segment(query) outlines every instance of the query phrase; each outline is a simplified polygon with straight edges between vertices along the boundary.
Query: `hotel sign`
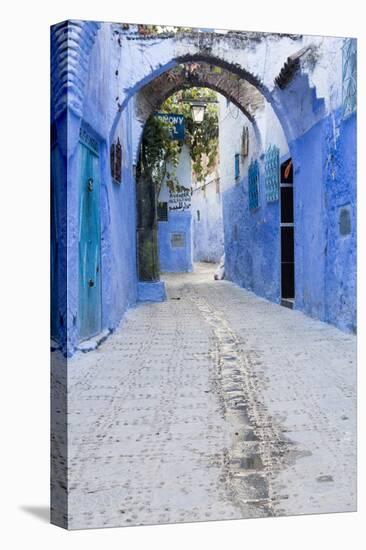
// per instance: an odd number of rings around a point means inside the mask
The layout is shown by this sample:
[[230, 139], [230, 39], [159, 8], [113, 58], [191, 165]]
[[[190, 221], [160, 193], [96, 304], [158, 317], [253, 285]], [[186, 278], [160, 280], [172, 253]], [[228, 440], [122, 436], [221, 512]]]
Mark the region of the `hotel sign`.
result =
[[158, 118], [169, 124], [171, 133], [171, 139], [173, 140], [184, 141], [185, 124], [185, 120], [184, 116], [180, 114], [176, 114], [162, 113], [159, 112], [154, 115]]

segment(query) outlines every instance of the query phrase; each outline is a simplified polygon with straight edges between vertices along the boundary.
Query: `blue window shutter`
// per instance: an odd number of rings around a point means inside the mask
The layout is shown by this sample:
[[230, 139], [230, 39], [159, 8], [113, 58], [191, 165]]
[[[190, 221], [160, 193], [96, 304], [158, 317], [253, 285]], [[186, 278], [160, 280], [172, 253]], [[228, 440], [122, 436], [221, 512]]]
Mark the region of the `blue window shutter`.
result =
[[279, 149], [275, 145], [271, 146], [270, 144], [265, 154], [265, 186], [266, 198], [267, 202], [273, 202], [279, 200], [279, 181], [280, 177], [279, 154]]
[[253, 161], [252, 159], [248, 171], [248, 183], [249, 205], [249, 210], [253, 210], [259, 207], [259, 165], [257, 160]]
[[240, 156], [239, 154], [235, 154], [235, 179], [238, 179], [240, 175]]

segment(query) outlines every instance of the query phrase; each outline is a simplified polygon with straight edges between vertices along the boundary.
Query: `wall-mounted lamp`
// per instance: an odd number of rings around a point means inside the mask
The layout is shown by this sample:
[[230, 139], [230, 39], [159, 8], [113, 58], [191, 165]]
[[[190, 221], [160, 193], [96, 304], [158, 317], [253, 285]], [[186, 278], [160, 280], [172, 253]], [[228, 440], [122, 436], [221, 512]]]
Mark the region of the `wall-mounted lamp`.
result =
[[191, 105], [191, 109], [192, 117], [194, 122], [199, 124], [203, 122], [206, 107], [208, 103], [218, 103], [218, 100], [208, 99], [203, 100], [197, 99], [181, 99], [180, 101], [183, 103], [187, 103]]
[[199, 101], [195, 102], [191, 102], [191, 109], [193, 121], [196, 123], [202, 123], [203, 121], [206, 107], [206, 103], [203, 101]]

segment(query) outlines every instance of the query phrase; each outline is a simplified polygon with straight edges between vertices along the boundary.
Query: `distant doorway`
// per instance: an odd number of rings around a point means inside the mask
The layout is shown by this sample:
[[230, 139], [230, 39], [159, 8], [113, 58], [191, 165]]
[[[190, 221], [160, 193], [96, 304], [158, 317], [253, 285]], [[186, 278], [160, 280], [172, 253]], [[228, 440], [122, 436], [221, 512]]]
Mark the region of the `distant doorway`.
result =
[[281, 244], [281, 305], [291, 308], [293, 307], [295, 295], [295, 274], [294, 239], [294, 218], [293, 195], [293, 166], [292, 159], [290, 158], [281, 164], [280, 195], [280, 222]]

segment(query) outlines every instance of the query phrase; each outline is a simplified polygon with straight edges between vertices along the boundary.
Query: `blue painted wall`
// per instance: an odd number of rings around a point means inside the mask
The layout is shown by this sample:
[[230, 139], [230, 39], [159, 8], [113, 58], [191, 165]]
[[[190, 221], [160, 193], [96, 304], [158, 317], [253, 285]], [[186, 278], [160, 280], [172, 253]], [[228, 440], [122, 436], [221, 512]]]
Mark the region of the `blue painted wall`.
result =
[[[67, 23], [52, 29], [52, 120], [58, 137], [53, 156], [57, 158], [58, 173], [54, 178], [52, 197], [56, 212], [53, 216], [53, 302], [56, 308], [53, 312], [53, 335], [57, 338], [66, 354], [72, 354], [78, 345], [78, 248], [79, 226], [78, 222], [79, 172], [78, 139], [81, 124], [86, 124], [99, 143], [100, 188], [102, 328], [112, 330], [119, 324], [127, 308], [135, 304], [137, 297], [136, 248], [136, 212], [134, 164], [137, 141], [133, 134], [137, 118], [133, 103], [139, 78], [120, 70], [126, 62], [117, 36], [110, 25], [90, 22], [74, 22], [69, 25], [73, 33], [69, 42], [60, 33]], [[339, 112], [332, 112], [324, 119], [324, 100], [318, 100], [315, 90], [310, 88], [311, 100], [300, 116], [289, 116], [288, 126], [298, 138], [288, 144], [294, 161], [296, 298], [295, 307], [310, 315], [332, 323], [345, 330], [355, 330], [356, 282], [356, 119], [355, 114], [343, 121]], [[233, 180], [229, 186], [222, 186], [222, 199], [227, 278], [277, 303], [280, 298], [280, 259], [279, 204], [264, 201], [263, 167], [261, 162], [260, 208], [253, 212], [249, 211], [246, 173], [237, 183]], [[188, 271], [192, 269], [192, 220], [190, 211], [170, 212], [170, 223], [159, 222], [159, 247], [161, 270]], [[156, 52], [155, 66], [144, 64], [138, 45], [134, 50], [136, 70], [145, 80], [176, 64], [164, 41]], [[308, 78], [303, 76], [284, 91], [276, 90], [277, 98], [288, 96], [287, 107], [293, 114], [308, 91]], [[117, 184], [111, 180], [109, 161], [110, 144], [119, 136], [122, 146], [122, 184]], [[276, 145], [271, 125], [266, 118], [261, 131], [264, 137], [262, 146], [249, 155], [261, 158], [268, 139]], [[171, 249], [171, 232], [185, 232], [185, 249]], [[340, 214], [345, 210], [350, 214], [350, 233], [343, 235], [340, 231]], [[65, 44], [69, 46], [73, 70], [65, 70]], [[342, 72], [338, 55], [336, 77], [341, 88]], [[309, 129], [314, 119], [313, 113], [320, 121]], [[238, 153], [238, 142], [230, 157]], [[280, 110], [286, 123], [287, 113]], [[335, 95], [334, 105], [341, 103]]]
[[[176, 179], [176, 183], [188, 191], [181, 190], [184, 195], [180, 195], [177, 188], [171, 191], [164, 183], [159, 194], [159, 201], [167, 202], [168, 206], [168, 220], [158, 222], [158, 244], [160, 268], [161, 272], [187, 272], [193, 270], [192, 232], [191, 207], [191, 195], [190, 191], [192, 183], [191, 164], [191, 160], [188, 147], [184, 145], [179, 155], [178, 164], [175, 168], [168, 166], [168, 169]], [[184, 247], [176, 247], [172, 246], [171, 238], [173, 233], [182, 233], [184, 236]]]
[[[325, 118], [292, 144], [297, 161], [294, 178], [295, 200], [295, 270], [296, 295], [295, 307], [312, 316], [333, 324], [344, 330], [354, 331], [356, 326], [356, 116], [354, 115], [343, 121], [338, 110]], [[340, 231], [340, 210], [345, 206], [350, 214], [350, 234], [343, 236]]]
[[[192, 223], [193, 245], [193, 257], [195, 262], [206, 262], [219, 263], [224, 251], [224, 238], [222, 208], [221, 195], [219, 185], [219, 181], [217, 188], [215, 178], [219, 176], [216, 174], [211, 174], [207, 179], [209, 182], [204, 192], [201, 188], [203, 184], [199, 184], [193, 191], [192, 198]], [[197, 213], [199, 210], [199, 220]]]
[[51, 337], [61, 343], [66, 342], [67, 338], [67, 224], [67, 161], [60, 143], [60, 136], [58, 136], [56, 123], [52, 132], [54, 141], [51, 151], [51, 245]]
[[256, 210], [250, 211], [248, 204], [248, 184], [246, 176], [235, 185], [223, 193], [224, 240], [225, 246], [225, 277], [241, 286], [250, 290], [261, 296], [273, 301], [278, 302], [280, 298], [280, 247], [279, 224], [279, 203], [265, 203], [265, 192], [262, 175], [259, 190], [259, 201], [260, 207]]
[[[133, 168], [132, 119], [135, 115], [132, 99], [127, 103], [121, 114], [116, 132], [111, 135], [110, 131], [112, 123], [118, 111], [118, 105], [116, 101], [117, 92], [112, 85], [116, 78], [113, 68], [118, 61], [120, 53], [111, 43], [110, 28], [102, 26], [98, 34], [98, 39], [91, 52], [83, 109], [83, 120], [90, 125], [100, 137], [101, 147], [101, 240], [102, 262], [102, 324], [104, 329], [114, 330], [121, 320], [127, 308], [136, 303], [137, 296], [136, 249], [136, 206], [135, 183]], [[122, 147], [122, 180], [120, 184], [114, 182], [111, 177], [109, 160], [110, 142], [115, 141], [119, 136]], [[103, 78], [95, 76], [104, 74]]]
[[53, 313], [53, 335], [66, 355], [73, 355], [80, 339], [78, 332], [78, 276], [79, 268], [78, 247], [79, 225], [78, 217], [80, 158], [78, 151], [78, 137], [81, 124], [85, 125], [99, 142], [101, 251], [102, 319], [102, 329], [114, 330], [129, 307], [137, 302], [136, 250], [136, 213], [135, 182], [132, 166], [132, 150], [129, 120], [131, 116], [131, 108], [128, 104], [122, 116], [120, 136], [123, 149], [122, 176], [122, 183], [118, 184], [112, 181], [109, 164], [109, 136], [100, 134], [95, 130], [104, 114], [94, 111], [93, 124], [88, 124], [87, 120], [70, 113], [55, 121], [60, 145], [55, 145], [53, 156], [58, 155], [61, 174], [56, 177], [55, 189], [52, 195], [57, 215], [55, 222], [57, 226], [53, 232], [53, 237], [58, 236], [57, 246], [52, 245], [58, 256], [53, 263], [53, 278], [59, 285], [59, 290], [53, 290]]
[[[340, 113], [336, 112], [323, 119], [289, 146], [294, 160], [295, 284], [295, 308], [303, 311], [310, 316], [329, 322], [346, 331], [356, 331], [356, 116], [352, 115], [347, 120], [342, 120]], [[274, 302], [280, 302], [280, 263], [279, 202], [267, 203], [265, 197], [263, 166], [261, 162], [261, 174], [259, 190], [259, 209], [250, 212], [248, 205], [248, 184], [246, 176], [223, 193], [223, 207], [225, 246], [225, 268], [226, 278]], [[340, 235], [340, 209], [348, 210], [350, 217], [350, 234]]]
[[104, 203], [102, 215], [102, 257], [103, 265], [102, 280], [104, 280], [103, 292], [104, 312], [103, 323], [105, 327], [113, 330], [119, 323], [125, 311], [137, 301], [136, 240], [136, 207], [135, 180], [132, 168], [132, 147], [129, 129], [132, 107], [129, 103], [123, 114], [120, 129], [120, 139], [122, 146], [122, 181], [120, 185], [111, 180], [108, 161], [104, 189]]
[[[327, 229], [327, 241], [325, 267], [325, 299], [326, 303], [325, 312], [326, 320], [345, 330], [356, 331], [356, 254], [357, 238], [356, 201], [357, 197], [356, 186], [357, 171], [356, 148], [357, 144], [356, 115], [354, 114], [342, 121], [339, 111], [335, 115], [335, 124], [340, 129], [335, 141], [333, 137], [333, 121], [328, 119], [325, 128], [326, 133], [325, 148], [325, 182]], [[343, 209], [349, 210], [350, 216], [350, 233], [342, 235], [340, 225], [340, 216]]]
[[[169, 212], [169, 222], [158, 222], [158, 240], [160, 269], [163, 272], [188, 272], [193, 270], [192, 255], [191, 218], [191, 210], [180, 212]], [[173, 232], [184, 233], [184, 238], [185, 246], [176, 248], [171, 245], [171, 236]]]
[[290, 145], [294, 155], [294, 212], [295, 234], [295, 307], [314, 317], [325, 320], [325, 258], [326, 236], [325, 198], [323, 180], [323, 143], [324, 121], [321, 121]]

